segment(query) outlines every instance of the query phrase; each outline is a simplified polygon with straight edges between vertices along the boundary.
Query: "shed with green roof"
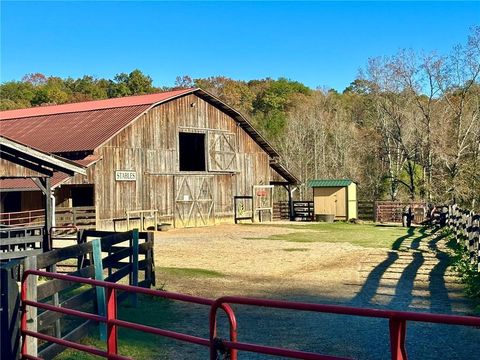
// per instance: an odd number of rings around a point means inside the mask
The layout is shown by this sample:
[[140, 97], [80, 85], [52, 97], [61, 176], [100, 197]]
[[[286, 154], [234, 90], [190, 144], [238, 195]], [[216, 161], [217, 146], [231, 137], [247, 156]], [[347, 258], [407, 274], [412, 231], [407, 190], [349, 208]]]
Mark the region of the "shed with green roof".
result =
[[308, 181], [308, 186], [313, 188], [314, 208], [314, 215], [334, 215], [336, 220], [349, 220], [357, 217], [357, 194], [356, 183], [349, 179], [317, 179]]

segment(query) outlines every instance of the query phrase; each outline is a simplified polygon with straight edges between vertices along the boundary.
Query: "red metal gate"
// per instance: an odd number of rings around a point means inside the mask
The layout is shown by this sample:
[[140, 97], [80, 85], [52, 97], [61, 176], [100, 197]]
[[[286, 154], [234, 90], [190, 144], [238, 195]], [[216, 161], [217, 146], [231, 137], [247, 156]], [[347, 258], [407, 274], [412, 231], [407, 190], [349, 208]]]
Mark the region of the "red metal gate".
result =
[[[347, 360], [344, 358], [282, 348], [245, 343], [237, 341], [237, 325], [235, 315], [229, 304], [235, 304], [282, 309], [294, 310], [389, 319], [390, 347], [392, 360], [407, 360], [405, 344], [407, 321], [469, 326], [480, 327], [480, 317], [432, 314], [426, 313], [380, 310], [342, 306], [259, 299], [242, 297], [224, 297], [214, 300], [175, 293], [95, 280], [67, 275], [34, 270], [26, 270], [22, 279], [22, 291], [21, 295], [22, 305], [21, 331], [22, 337], [22, 359], [41, 359], [27, 354], [26, 337], [30, 336], [109, 359], [126, 360], [130, 358], [118, 355], [117, 342], [118, 337], [117, 328], [122, 327], [167, 337], [186, 342], [209, 347], [211, 360], [217, 360], [219, 352], [226, 352], [232, 360], [237, 360], [237, 350], [259, 353], [298, 359], [317, 360]], [[117, 319], [117, 309], [116, 294], [118, 290], [149, 295], [169, 299], [210, 306], [210, 335], [208, 339], [134, 323]], [[75, 310], [55, 306], [26, 299], [27, 289], [26, 278], [31, 275], [36, 275], [68, 281], [102, 287], [106, 288], [107, 306], [107, 316], [100, 316]], [[32, 331], [27, 329], [27, 306], [31, 306], [75, 316], [107, 324], [107, 351]], [[217, 324], [216, 320], [218, 309], [222, 309], [227, 315], [230, 326], [230, 340], [226, 340], [217, 338]]]

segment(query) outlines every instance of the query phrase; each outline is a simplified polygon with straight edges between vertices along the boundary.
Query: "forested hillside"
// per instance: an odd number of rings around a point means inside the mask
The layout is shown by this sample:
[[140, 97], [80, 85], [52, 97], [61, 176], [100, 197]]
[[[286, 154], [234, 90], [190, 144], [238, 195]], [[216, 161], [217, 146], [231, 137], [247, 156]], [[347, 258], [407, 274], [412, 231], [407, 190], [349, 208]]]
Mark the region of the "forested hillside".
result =
[[[452, 49], [449, 55], [427, 54], [404, 50], [394, 56], [372, 58], [343, 92], [325, 89], [311, 89], [299, 82], [283, 78], [240, 81], [221, 76], [197, 79], [186, 76], [178, 77], [174, 88], [200, 87], [212, 93], [243, 113], [282, 153], [286, 164], [304, 181], [314, 178], [332, 178], [347, 177], [358, 181], [361, 199], [423, 199], [437, 203], [455, 200], [468, 206], [478, 206], [480, 201], [480, 27], [475, 27], [464, 45]], [[129, 73], [121, 73], [110, 79], [99, 79], [88, 75], [77, 79], [31, 74], [27, 75], [20, 81], [5, 82], [0, 86], [2, 110], [150, 93], [172, 89], [167, 87], [155, 88], [152, 79], [137, 69]], [[308, 193], [307, 188], [301, 187], [301, 197]]]

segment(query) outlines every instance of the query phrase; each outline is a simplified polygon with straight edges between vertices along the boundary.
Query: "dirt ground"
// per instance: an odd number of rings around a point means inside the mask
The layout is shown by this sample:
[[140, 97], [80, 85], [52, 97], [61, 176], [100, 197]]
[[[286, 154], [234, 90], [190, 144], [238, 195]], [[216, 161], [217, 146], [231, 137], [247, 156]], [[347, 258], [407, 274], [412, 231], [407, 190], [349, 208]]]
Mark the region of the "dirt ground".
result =
[[[405, 236], [397, 250], [361, 247], [346, 243], [310, 242], [298, 243], [281, 240], [267, 240], [268, 236], [310, 230], [300, 228], [292, 229], [268, 225], [259, 226], [239, 225], [220, 225], [206, 228], [178, 229], [157, 233], [155, 239], [155, 258], [157, 270], [157, 286], [172, 291], [214, 298], [226, 295], [237, 295], [401, 310], [447, 313], [469, 313], [472, 305], [463, 297], [461, 285], [448, 265], [444, 239], [428, 232], [414, 239]], [[235, 307], [239, 322], [240, 340], [321, 352], [326, 354], [364, 359], [389, 359], [388, 322], [382, 320], [324, 314], [297, 313], [266, 309]], [[480, 334], [480, 329], [419, 324], [409, 324], [407, 348], [411, 359], [472, 359]], [[189, 305], [179, 305], [175, 309], [181, 318], [175, 330], [206, 336], [205, 325], [208, 315], [207, 311], [191, 312]], [[206, 358], [207, 354], [202, 350], [186, 348], [182, 344], [181, 349], [173, 347], [169, 358]], [[217, 272], [203, 275], [173, 273], [170, 268], [202, 269]], [[243, 353], [239, 359], [262, 359], [267, 357]]]
[[178, 229], [156, 234], [156, 267], [200, 268], [219, 272], [225, 276], [196, 278], [182, 277], [181, 281], [176, 277], [160, 271], [157, 277], [165, 286], [167, 290], [212, 297], [227, 295], [235, 295], [261, 296], [305, 289], [312, 289], [326, 296], [334, 289], [335, 297], [342, 296], [347, 297], [352, 294], [351, 284], [360, 281], [360, 260], [369, 254], [369, 249], [346, 244], [322, 243], [293, 243], [282, 241], [263, 240], [269, 236], [310, 230], [292, 229], [265, 225], [261, 226], [235, 225], [220, 225], [212, 227], [191, 229]]

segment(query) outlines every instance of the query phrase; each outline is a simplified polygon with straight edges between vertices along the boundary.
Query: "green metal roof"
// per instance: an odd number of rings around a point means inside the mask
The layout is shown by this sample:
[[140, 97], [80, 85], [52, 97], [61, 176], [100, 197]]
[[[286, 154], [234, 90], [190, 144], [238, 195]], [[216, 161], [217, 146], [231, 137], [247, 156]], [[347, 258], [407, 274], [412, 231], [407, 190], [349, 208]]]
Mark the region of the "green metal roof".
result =
[[353, 181], [349, 179], [318, 179], [314, 180], [309, 180], [308, 183], [308, 187], [316, 188], [317, 187], [340, 187], [349, 186]]

